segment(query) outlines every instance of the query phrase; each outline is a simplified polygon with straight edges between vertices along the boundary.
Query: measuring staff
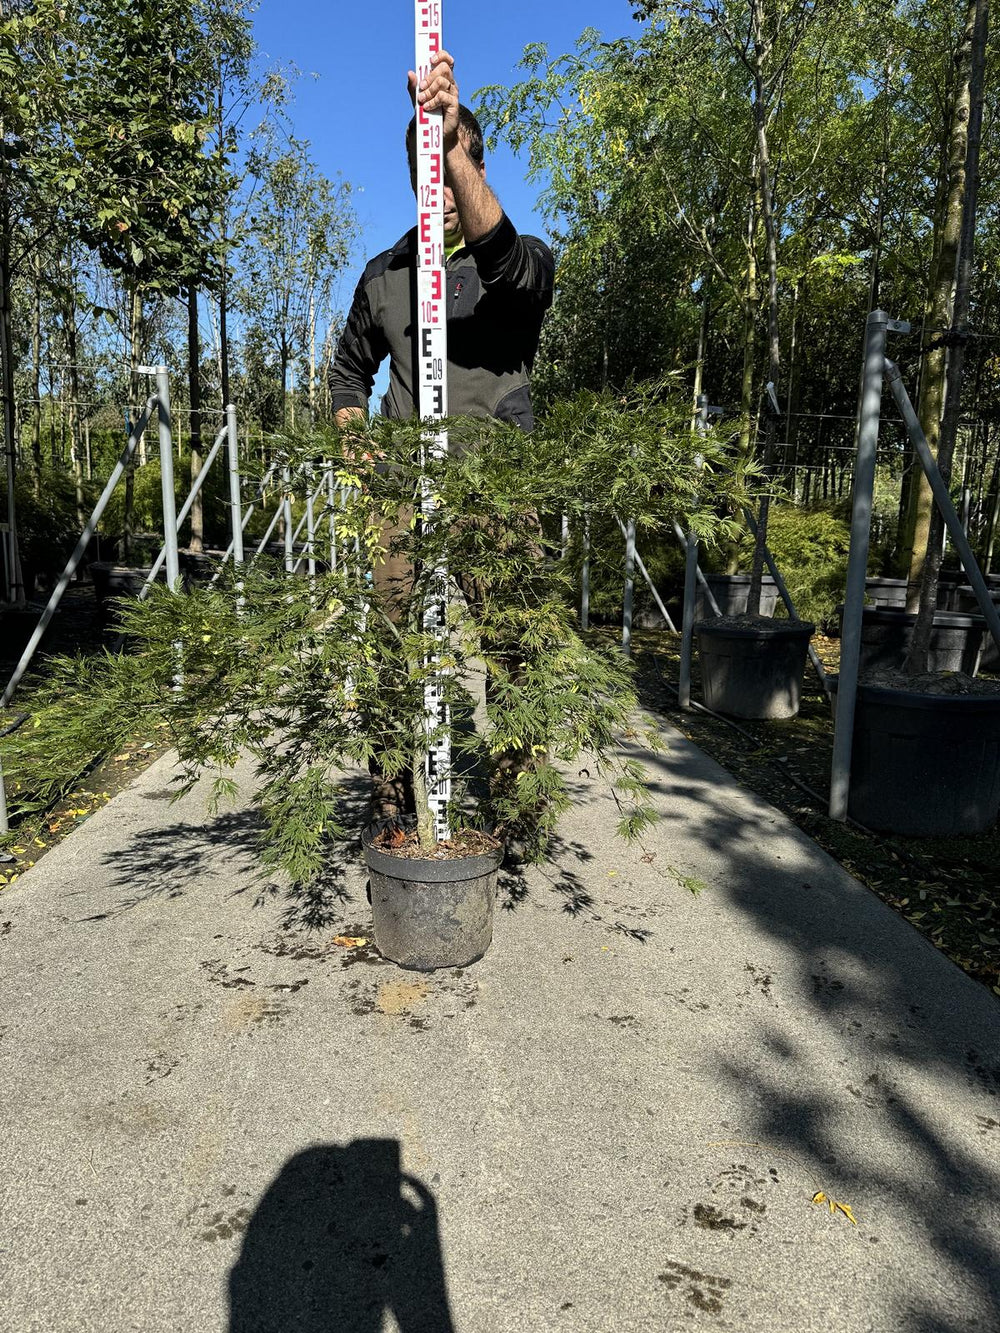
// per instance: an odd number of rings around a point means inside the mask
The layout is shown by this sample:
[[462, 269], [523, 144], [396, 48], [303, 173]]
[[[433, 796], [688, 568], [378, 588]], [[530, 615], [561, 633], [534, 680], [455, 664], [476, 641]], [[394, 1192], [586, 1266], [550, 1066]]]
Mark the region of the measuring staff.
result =
[[[442, 399], [451, 415], [497, 417], [530, 429], [533, 423], [529, 379], [544, 315], [551, 303], [554, 264], [549, 248], [537, 237], [518, 234], [487, 182], [481, 128], [472, 113], [460, 103], [453, 58], [440, 44], [440, 5], [416, 0], [417, 32], [428, 40], [427, 72], [409, 71], [408, 86], [418, 111], [406, 133], [406, 147], [419, 218], [430, 204], [418, 178], [419, 115], [440, 116], [440, 151], [444, 182], [441, 200], [444, 262], [441, 278], [441, 295], [447, 338]], [[331, 397], [339, 427], [366, 416], [378, 366], [389, 358], [389, 387], [381, 402], [381, 413], [397, 420], [426, 415], [420, 401], [421, 382], [427, 385], [427, 358], [420, 356], [421, 319], [416, 278], [421, 257], [419, 224], [367, 265], [356, 290], [331, 374]], [[403, 779], [386, 783], [372, 765], [376, 786], [373, 816], [387, 818], [412, 810], [412, 795]], [[388, 590], [409, 572], [400, 559], [391, 557], [375, 571], [375, 583]], [[463, 587], [463, 571], [451, 569], [451, 576]]]

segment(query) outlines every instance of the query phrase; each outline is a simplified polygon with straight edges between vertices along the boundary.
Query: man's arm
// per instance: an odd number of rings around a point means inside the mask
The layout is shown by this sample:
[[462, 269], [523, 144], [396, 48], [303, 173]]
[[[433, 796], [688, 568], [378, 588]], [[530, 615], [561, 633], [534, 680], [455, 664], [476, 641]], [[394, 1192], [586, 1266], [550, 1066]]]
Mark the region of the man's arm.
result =
[[[501, 205], [486, 181], [479, 167], [471, 157], [461, 140], [457, 139], [454, 145], [445, 152], [445, 166], [446, 180], [452, 189], [465, 243], [471, 245], [482, 239], [497, 227], [503, 216]], [[457, 86], [455, 95], [457, 103]]]
[[331, 401], [337, 424], [342, 424], [342, 414], [365, 417], [377, 369], [389, 351], [384, 332], [373, 318], [363, 275], [357, 287], [330, 374]]
[[483, 167], [471, 158], [460, 138], [459, 131], [459, 90], [454, 74], [454, 58], [447, 52], [442, 50], [428, 76], [418, 85], [416, 73], [409, 71], [408, 81], [411, 98], [426, 112], [442, 112], [442, 128], [446, 182], [453, 192], [465, 243], [475, 243], [497, 227], [503, 215], [499, 202], [485, 180]]

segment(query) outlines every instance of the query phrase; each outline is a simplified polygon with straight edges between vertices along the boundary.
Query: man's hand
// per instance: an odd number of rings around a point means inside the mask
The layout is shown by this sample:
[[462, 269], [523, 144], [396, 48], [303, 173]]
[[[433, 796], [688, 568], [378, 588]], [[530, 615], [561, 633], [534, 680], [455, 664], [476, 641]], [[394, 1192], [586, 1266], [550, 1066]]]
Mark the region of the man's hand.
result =
[[459, 118], [459, 91], [454, 75], [454, 59], [447, 51], [440, 51], [427, 77], [418, 83], [417, 74], [412, 70], [408, 72], [408, 85], [411, 101], [426, 111], [443, 113], [442, 131], [444, 152], [448, 154], [458, 143]]
[[346, 462], [357, 466], [361, 464], [372, 464], [376, 458], [385, 457], [381, 451], [373, 451], [367, 431], [367, 415], [363, 409], [356, 407], [340, 408], [335, 414], [335, 424], [340, 432], [342, 454]]

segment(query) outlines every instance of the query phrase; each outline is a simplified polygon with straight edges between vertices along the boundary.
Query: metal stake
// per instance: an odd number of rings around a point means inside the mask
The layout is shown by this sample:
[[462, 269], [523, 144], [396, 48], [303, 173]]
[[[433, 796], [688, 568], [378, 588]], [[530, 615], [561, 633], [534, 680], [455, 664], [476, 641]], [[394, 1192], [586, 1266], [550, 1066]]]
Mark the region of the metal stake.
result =
[[[225, 426], [219, 433], [191, 487], [190, 491], [176, 519], [175, 529], [178, 536], [200, 490], [222, 445], [226, 441], [227, 431]], [[143, 600], [148, 596], [150, 588], [155, 581], [158, 573], [164, 562], [166, 550], [165, 544], [158, 553], [138, 597]]]
[[583, 560], [581, 574], [581, 628], [585, 631], [589, 629], [590, 606], [590, 515], [588, 510], [584, 516], [583, 543]]
[[885, 311], [875, 310], [868, 314], [864, 365], [859, 411], [858, 449], [854, 481], [851, 537], [841, 638], [841, 652], [830, 790], [829, 815], [833, 819], [844, 822], [847, 818], [863, 613], [868, 562], [871, 518], [887, 330], [891, 327], [905, 332], [909, 328], [889, 319]]
[[156, 401], [152, 395], [131, 432], [125, 447], [94, 509], [72, 554], [8, 683], [0, 702], [0, 707], [7, 706], [28, 667], [70, 581], [80, 563], [114, 490], [135, 450], [140, 436], [146, 427]]
[[331, 467], [327, 475], [327, 507], [329, 511], [329, 567], [332, 573], [337, 573], [337, 530], [336, 507], [336, 480]]
[[[698, 544], [695, 535], [689, 531], [686, 540], [686, 556], [684, 594], [682, 613], [682, 638], [679, 671], [678, 702], [681, 709], [688, 710], [691, 704], [691, 681], [695, 608], [698, 567]], [[698, 396], [696, 428], [700, 436], [704, 436], [708, 428], [708, 397], [703, 394]], [[703, 457], [699, 452], [694, 459], [699, 470], [705, 465]]]
[[294, 537], [292, 527], [292, 512], [291, 479], [290, 469], [286, 466], [283, 470], [284, 496], [283, 504], [284, 524], [284, 548], [285, 568], [287, 573], [293, 573], [293, 557]]
[[243, 521], [241, 509], [241, 495], [236, 407], [232, 404], [228, 404], [225, 409], [228, 452], [232, 538], [232, 552], [234, 564], [242, 564], [244, 560], [243, 531]]
[[944, 520], [985, 619], [998, 648], [1000, 648], [1000, 617], [968, 541], [965, 531], [952, 503], [948, 489], [928, 445], [921, 425], [904, 386], [898, 366], [887, 358], [885, 364], [887, 380]]
[[634, 574], [636, 559], [636, 528], [634, 520], [630, 519], [625, 530], [626, 540], [625, 579], [622, 642], [622, 651], [627, 656], [631, 656], [631, 646], [634, 593]]
[[174, 487], [174, 463], [172, 449], [169, 380], [167, 368], [161, 365], [155, 368], [157, 392], [158, 430], [160, 453], [165, 558], [167, 585], [173, 591], [177, 591], [180, 573], [178, 551], [176, 505]]

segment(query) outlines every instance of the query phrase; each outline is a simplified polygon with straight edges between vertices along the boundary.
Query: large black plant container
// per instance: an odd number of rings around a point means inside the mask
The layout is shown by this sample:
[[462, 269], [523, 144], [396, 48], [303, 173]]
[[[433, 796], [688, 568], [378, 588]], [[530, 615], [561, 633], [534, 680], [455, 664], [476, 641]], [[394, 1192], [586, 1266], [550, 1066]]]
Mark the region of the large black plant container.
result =
[[871, 577], [866, 580], [866, 596], [871, 606], [904, 610], [906, 605], [907, 583], [906, 579], [882, 577]]
[[[719, 607], [722, 616], [746, 614], [751, 574], [716, 574], [710, 573], [705, 575], [706, 581]], [[772, 616], [777, 603], [778, 591], [771, 575], [764, 575], [762, 581], [760, 609], [760, 616]], [[696, 595], [696, 620], [709, 619], [715, 615], [700, 583]]]
[[769, 625], [732, 626], [715, 621], [703, 622], [695, 626], [704, 698], [707, 706], [715, 711], [747, 719], [780, 719], [795, 717], [799, 710], [802, 683], [809, 643], [816, 626], [805, 622], [775, 620]]
[[382, 956], [406, 968], [425, 971], [468, 965], [484, 956], [492, 940], [494, 904], [502, 852], [438, 860], [398, 857], [372, 846], [383, 824], [370, 825], [363, 831], [362, 840], [368, 868], [375, 943]]
[[995, 696], [959, 695], [932, 695], [860, 684], [854, 723], [849, 814], [866, 827], [905, 836], [949, 836], [978, 834], [989, 830], [996, 822], [1000, 805], [1000, 686]]
[[[980, 667], [982, 671], [995, 672], [1000, 671], [1000, 649], [988, 630], [984, 638]], [[978, 600], [971, 586], [962, 586], [958, 588], [959, 610], [974, 615], [981, 614]], [[994, 606], [1000, 611], [1000, 588], [994, 587], [990, 589]]]
[[[871, 606], [893, 609], [905, 610], [907, 597], [908, 583], [905, 578], [871, 577], [866, 580], [866, 599]], [[943, 610], [960, 610], [964, 608], [959, 605], [958, 594], [959, 585], [965, 581], [965, 575], [960, 571], [947, 570], [940, 573], [937, 601], [937, 606]]]
[[[99, 617], [106, 622], [112, 622], [116, 619], [111, 603], [113, 598], [139, 598], [151, 567], [126, 566], [109, 562], [91, 562], [88, 568], [92, 578]], [[161, 566], [156, 579], [161, 583], [166, 583], [165, 569]]]
[[[927, 669], [932, 672], [962, 672], [971, 676], [975, 675], [980, 666], [980, 654], [986, 629], [984, 618], [964, 613], [939, 611], [934, 614]], [[917, 618], [916, 614], [892, 608], [866, 606], [863, 610], [859, 670], [900, 669], [909, 648]], [[836, 609], [842, 626], [843, 605]]]

